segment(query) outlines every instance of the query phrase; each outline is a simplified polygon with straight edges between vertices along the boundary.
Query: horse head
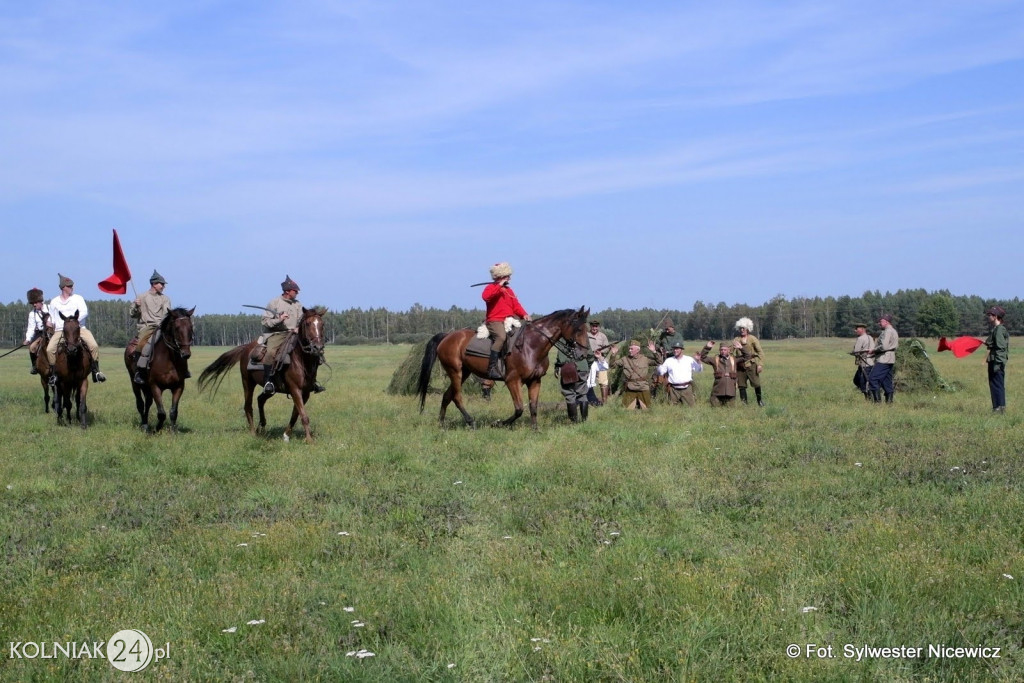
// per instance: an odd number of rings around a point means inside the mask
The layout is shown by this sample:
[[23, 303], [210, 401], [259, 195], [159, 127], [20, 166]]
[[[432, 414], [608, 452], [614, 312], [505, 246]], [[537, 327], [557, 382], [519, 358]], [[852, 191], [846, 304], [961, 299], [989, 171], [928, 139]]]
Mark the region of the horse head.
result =
[[185, 309], [180, 307], [170, 311], [161, 323], [162, 338], [171, 349], [177, 351], [181, 358], [188, 359], [191, 355], [191, 345], [193, 341], [193, 322], [192, 318], [195, 308]]
[[324, 358], [324, 329], [323, 316], [326, 310], [319, 308], [308, 309], [303, 306], [303, 315], [299, 327], [299, 337], [301, 348], [305, 353]]
[[81, 337], [80, 332], [81, 326], [79, 322], [79, 312], [76, 308], [75, 313], [69, 317], [58, 311], [60, 318], [64, 321], [63, 332], [63, 338], [65, 347], [69, 354], [78, 352], [81, 342]]
[[560, 334], [563, 338], [574, 343], [583, 348], [589, 348], [589, 339], [587, 335], [587, 323], [590, 313], [589, 309], [581, 306], [581, 308], [575, 311], [569, 310], [561, 322]]

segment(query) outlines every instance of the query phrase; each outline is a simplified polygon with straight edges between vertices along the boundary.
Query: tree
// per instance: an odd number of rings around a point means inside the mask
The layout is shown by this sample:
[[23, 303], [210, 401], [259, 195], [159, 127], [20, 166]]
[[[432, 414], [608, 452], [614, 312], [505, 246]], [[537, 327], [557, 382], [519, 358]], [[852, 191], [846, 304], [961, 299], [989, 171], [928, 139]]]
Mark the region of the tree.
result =
[[951, 336], [957, 333], [960, 323], [960, 315], [951, 297], [943, 294], [936, 294], [927, 298], [920, 306], [917, 311], [916, 333], [922, 336], [930, 337]]

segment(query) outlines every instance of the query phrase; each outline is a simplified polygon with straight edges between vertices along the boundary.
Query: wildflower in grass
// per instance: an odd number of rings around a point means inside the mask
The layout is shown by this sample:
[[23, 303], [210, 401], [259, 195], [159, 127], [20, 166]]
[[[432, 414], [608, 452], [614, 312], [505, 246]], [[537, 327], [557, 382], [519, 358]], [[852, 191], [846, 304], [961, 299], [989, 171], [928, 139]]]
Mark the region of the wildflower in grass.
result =
[[453, 485], [460, 485], [464, 483], [460, 480], [453, 482]]
[[350, 651], [346, 653], [346, 657], [355, 657], [359, 659], [370, 657], [374, 657], [376, 653], [363, 649], [354, 651]]
[[448, 669], [451, 669], [455, 667], [457, 665], [454, 663], [449, 663], [447, 666]]
[[257, 620], [251, 620], [247, 622], [247, 625], [258, 625], [263, 624], [265, 623], [265, 619], [261, 619]]
[[351, 612], [350, 613], [355, 611], [355, 608], [351, 606], [348, 606], [343, 608], [343, 611], [347, 612]]
[[246, 547], [249, 545], [246, 543], [240, 543], [235, 547]]
[[359, 620], [355, 620], [351, 622], [353, 627], [356, 628], [360, 628], [365, 627], [365, 623]]
[[337, 533], [337, 535], [342, 536], [350, 536], [349, 532], [345, 531], [342, 531]]
[[227, 633], [234, 633], [237, 631], [237, 627], [233, 626], [222, 630], [222, 632]]
[[815, 611], [817, 611], [817, 608], [813, 606], [802, 607], [802, 613], [809, 613]]
[[266, 535], [267, 534], [263, 533], [255, 532], [257, 533], [253, 533], [252, 537], [254, 538], [265, 537]]
[[857, 462], [853, 464], [857, 467], [862, 467], [862, 463], [858, 462]]
[[1014, 578], [1012, 575], [1004, 573], [1003, 576], [1004, 577], [1009, 580], [1013, 580]]

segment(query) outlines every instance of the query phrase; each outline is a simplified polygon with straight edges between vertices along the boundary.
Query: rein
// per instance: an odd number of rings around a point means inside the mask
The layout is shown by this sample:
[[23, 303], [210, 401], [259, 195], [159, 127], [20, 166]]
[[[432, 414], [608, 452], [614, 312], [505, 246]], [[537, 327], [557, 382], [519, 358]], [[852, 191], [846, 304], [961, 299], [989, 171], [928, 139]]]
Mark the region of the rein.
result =
[[[549, 341], [554, 348], [568, 357], [573, 358], [572, 349], [578, 345], [573, 339], [562, 337], [560, 331], [558, 341], [550, 336], [541, 328], [530, 320], [527, 324]], [[565, 341], [565, 348], [559, 346], [559, 341]], [[522, 337], [520, 337], [519, 345], [522, 343]]]

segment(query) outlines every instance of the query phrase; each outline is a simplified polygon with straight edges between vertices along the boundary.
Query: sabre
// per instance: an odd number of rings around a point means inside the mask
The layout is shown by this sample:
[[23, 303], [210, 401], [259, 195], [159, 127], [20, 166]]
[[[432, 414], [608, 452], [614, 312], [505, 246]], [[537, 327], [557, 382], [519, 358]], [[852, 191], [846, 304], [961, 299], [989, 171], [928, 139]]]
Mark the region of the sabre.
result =
[[11, 354], [19, 350], [25, 346], [23, 344], [22, 346], [18, 346], [11, 350], [1, 355], [0, 354], [0, 358], [6, 357], [6, 356]]
[[276, 311], [269, 308], [263, 306], [243, 304], [242, 307], [247, 307], [266, 311], [276, 315]]

